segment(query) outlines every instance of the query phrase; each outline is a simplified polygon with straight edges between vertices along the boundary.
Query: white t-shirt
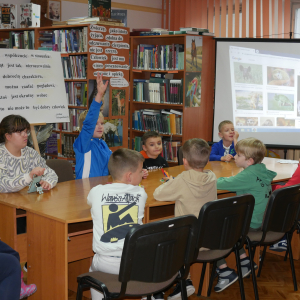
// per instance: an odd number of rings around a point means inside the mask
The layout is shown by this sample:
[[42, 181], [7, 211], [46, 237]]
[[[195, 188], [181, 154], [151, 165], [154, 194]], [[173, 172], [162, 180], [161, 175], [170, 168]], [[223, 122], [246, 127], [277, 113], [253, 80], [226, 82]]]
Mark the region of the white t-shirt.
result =
[[144, 189], [138, 186], [134, 186], [129, 184], [117, 183], [111, 183], [113, 184], [99, 185], [91, 190], [87, 198], [88, 199], [87, 203], [91, 206], [91, 213], [93, 220], [93, 251], [98, 254], [113, 256], [121, 256], [126, 234], [132, 228], [141, 224], [144, 216], [144, 211], [147, 195]]

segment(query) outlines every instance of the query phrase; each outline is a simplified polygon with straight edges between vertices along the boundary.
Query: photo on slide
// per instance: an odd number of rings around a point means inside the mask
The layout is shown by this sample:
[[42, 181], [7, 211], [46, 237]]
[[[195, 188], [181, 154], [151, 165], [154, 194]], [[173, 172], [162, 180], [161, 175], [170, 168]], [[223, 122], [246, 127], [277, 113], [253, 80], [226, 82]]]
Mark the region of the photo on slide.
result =
[[284, 94], [272, 93], [268, 93], [268, 110], [285, 111], [294, 111], [294, 95], [292, 94]]
[[[106, 91], [102, 98], [103, 105], [102, 105], [100, 110], [105, 118], [109, 116], [109, 84], [106, 89]], [[94, 98], [96, 97], [97, 93], [97, 85], [96, 80], [89, 80], [88, 90], [89, 92], [89, 108]], [[107, 80], [103, 80], [104, 85], [105, 84]]]
[[196, 36], [186, 36], [186, 57], [185, 55], [186, 61], [186, 71], [201, 71], [202, 69], [202, 36]]
[[275, 67], [267, 67], [267, 83], [268, 85], [287, 86], [294, 87], [294, 69], [281, 68]]
[[262, 65], [250, 64], [246, 63], [234, 62], [234, 73], [235, 83], [258, 84], [261, 85], [263, 84], [263, 76]]
[[124, 89], [113, 89], [112, 92], [112, 115], [114, 116], [118, 116], [125, 115], [125, 109], [126, 93]]
[[260, 117], [260, 125], [263, 126], [275, 126], [275, 118], [273, 117]]
[[235, 120], [235, 125], [238, 126], [257, 126], [258, 124], [258, 118], [256, 117], [236, 117]]
[[277, 126], [291, 127], [295, 127], [295, 119], [287, 119], [283, 117], [278, 117], [277, 120]]
[[235, 91], [236, 105], [236, 109], [243, 110], [263, 110], [263, 96], [262, 92], [255, 91], [237, 90]]
[[110, 119], [104, 121], [104, 129], [103, 138], [106, 143], [109, 147], [113, 147], [122, 146], [123, 144], [123, 120], [121, 119]]
[[185, 107], [199, 107], [201, 102], [201, 72], [195, 72], [191, 73], [186, 73], [185, 82], [185, 96], [186, 94], [185, 101]]

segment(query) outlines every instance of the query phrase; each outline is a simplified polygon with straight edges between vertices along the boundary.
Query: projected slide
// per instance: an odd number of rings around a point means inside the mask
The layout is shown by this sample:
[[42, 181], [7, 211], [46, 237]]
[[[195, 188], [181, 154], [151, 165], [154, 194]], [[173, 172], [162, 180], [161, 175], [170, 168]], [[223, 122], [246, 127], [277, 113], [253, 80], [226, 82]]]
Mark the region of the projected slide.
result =
[[300, 122], [299, 113], [297, 109], [300, 105], [297, 105], [298, 77], [300, 69], [300, 56], [290, 55], [267, 51], [263, 51], [249, 48], [230, 46], [229, 48], [230, 70], [232, 97], [233, 119], [236, 129], [241, 132], [245, 131], [252, 132], [276, 132], [280, 131], [289, 132], [293, 129], [300, 132]]

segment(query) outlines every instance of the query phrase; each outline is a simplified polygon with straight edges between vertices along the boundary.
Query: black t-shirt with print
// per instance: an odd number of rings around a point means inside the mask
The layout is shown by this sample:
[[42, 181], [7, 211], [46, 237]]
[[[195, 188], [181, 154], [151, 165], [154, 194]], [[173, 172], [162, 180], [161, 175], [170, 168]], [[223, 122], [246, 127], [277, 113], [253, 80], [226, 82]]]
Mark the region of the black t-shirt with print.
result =
[[143, 168], [148, 170], [164, 168], [170, 167], [169, 166], [167, 162], [163, 157], [159, 155], [156, 159], [148, 158], [146, 158], [143, 164]]

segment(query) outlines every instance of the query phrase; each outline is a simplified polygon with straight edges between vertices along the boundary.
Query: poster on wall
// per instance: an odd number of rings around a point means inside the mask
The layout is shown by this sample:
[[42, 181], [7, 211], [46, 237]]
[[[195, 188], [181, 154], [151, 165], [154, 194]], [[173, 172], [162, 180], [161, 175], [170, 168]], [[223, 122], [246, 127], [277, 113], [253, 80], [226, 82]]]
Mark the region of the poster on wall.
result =
[[191, 73], [186, 73], [185, 82], [185, 107], [199, 107], [201, 103], [201, 72], [189, 72]]
[[108, 119], [110, 120], [105, 120], [103, 138], [109, 147], [113, 147], [122, 146], [123, 144], [123, 120], [121, 119]]
[[50, 20], [60, 21], [61, 19], [61, 2], [59, 1], [49, 0], [48, 5], [48, 15]]
[[188, 72], [201, 71], [202, 69], [202, 36], [196, 36], [186, 36], [186, 71]]

